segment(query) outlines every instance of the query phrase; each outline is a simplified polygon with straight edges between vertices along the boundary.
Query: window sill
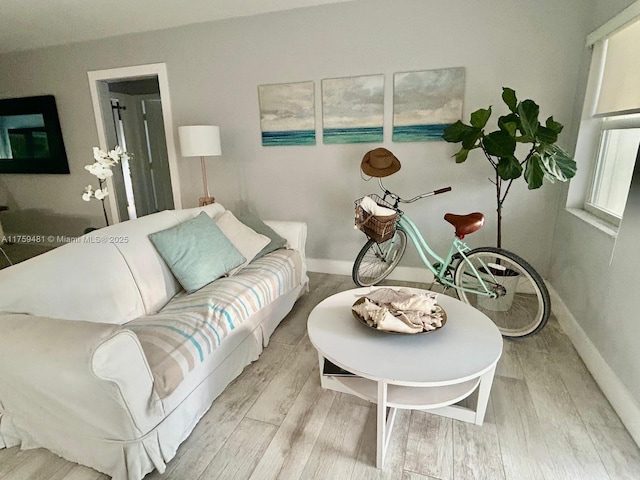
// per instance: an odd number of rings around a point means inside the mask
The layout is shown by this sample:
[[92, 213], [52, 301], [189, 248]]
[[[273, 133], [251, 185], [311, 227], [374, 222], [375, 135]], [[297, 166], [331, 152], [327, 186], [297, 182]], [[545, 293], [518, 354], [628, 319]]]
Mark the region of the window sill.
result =
[[577, 208], [567, 208], [566, 210], [573, 215], [587, 223], [593, 227], [599, 230], [608, 236], [612, 238], [616, 238], [618, 233], [618, 227], [609, 223], [608, 223], [583, 209]]

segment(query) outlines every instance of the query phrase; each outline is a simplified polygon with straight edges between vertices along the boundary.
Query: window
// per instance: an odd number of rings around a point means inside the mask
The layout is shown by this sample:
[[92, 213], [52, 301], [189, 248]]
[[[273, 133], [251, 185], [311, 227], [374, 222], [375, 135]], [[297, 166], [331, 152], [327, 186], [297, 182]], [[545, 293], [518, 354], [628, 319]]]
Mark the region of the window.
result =
[[615, 225], [619, 225], [625, 206], [640, 142], [640, 115], [633, 115], [620, 118], [614, 117], [607, 117], [602, 122], [601, 132], [590, 194], [585, 203], [585, 209], [591, 213]]
[[583, 209], [614, 227], [619, 226], [624, 210], [640, 145], [640, 56], [640, 0], [589, 36], [588, 43], [593, 46], [592, 62], [576, 150], [576, 155], [582, 180], [578, 182], [579, 195], [575, 195], [573, 181], [567, 206]]

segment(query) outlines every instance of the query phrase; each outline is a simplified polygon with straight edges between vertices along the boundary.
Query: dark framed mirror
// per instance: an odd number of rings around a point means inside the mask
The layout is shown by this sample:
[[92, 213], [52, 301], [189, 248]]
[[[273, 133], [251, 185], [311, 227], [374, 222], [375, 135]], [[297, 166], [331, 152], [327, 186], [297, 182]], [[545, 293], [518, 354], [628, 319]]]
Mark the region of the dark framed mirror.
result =
[[0, 100], [0, 173], [34, 173], [69, 174], [69, 168], [61, 130], [54, 95], [6, 99]]

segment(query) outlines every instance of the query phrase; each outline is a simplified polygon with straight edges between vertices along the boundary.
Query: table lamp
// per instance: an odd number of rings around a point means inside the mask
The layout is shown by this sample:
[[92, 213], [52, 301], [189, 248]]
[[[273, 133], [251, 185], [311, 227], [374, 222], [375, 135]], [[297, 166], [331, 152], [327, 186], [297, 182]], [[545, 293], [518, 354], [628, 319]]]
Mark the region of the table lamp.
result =
[[221, 147], [219, 127], [206, 125], [194, 125], [192, 126], [182, 126], [178, 128], [179, 138], [181, 149], [181, 155], [184, 157], [200, 157], [203, 179], [204, 193], [204, 197], [199, 198], [199, 206], [202, 206], [214, 203], [215, 199], [209, 193], [204, 156], [221, 156]]

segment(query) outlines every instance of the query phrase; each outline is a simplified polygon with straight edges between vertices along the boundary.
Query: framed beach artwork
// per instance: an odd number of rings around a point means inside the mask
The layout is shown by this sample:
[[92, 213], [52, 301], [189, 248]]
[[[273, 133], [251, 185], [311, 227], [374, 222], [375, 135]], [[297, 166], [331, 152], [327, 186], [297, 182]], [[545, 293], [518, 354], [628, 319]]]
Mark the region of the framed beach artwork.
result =
[[465, 81], [465, 69], [462, 67], [400, 73], [394, 74], [394, 93], [393, 130], [392, 141], [397, 142], [414, 142], [442, 140], [443, 131], [449, 125], [461, 119]]
[[315, 106], [314, 81], [293, 83], [265, 85], [258, 86], [261, 130], [262, 134], [262, 146], [316, 145], [315, 128]]
[[344, 78], [322, 79], [323, 120], [323, 143], [328, 144], [383, 142], [384, 74]]

